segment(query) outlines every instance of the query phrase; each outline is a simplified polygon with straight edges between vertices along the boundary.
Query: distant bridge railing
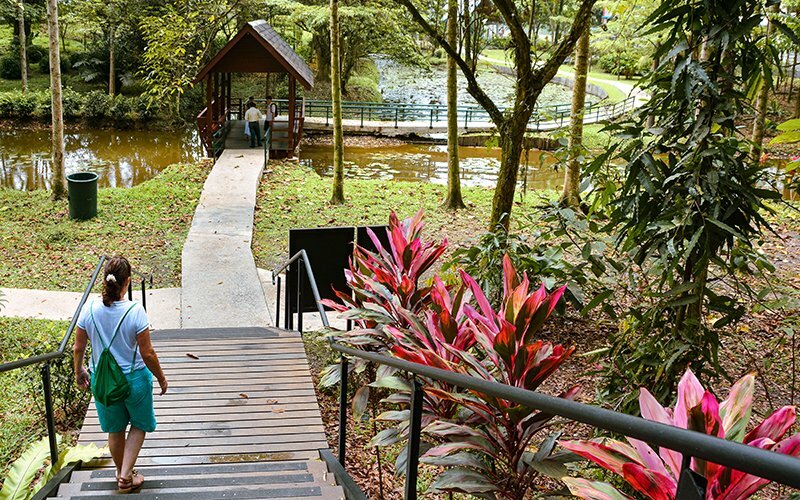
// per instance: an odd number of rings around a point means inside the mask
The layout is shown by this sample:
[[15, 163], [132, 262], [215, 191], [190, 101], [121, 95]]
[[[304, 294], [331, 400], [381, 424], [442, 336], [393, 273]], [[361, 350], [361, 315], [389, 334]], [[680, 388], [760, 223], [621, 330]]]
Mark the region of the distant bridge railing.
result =
[[[446, 124], [447, 116], [447, 106], [442, 104], [423, 104], [407, 103], [343, 101], [342, 106], [343, 119], [358, 120], [360, 128], [374, 125], [370, 122], [388, 122], [396, 128], [401, 126], [408, 127], [410, 122], [416, 123], [419, 128], [439, 126]], [[537, 107], [534, 111], [529, 122], [529, 128], [535, 130], [561, 128], [569, 124], [572, 104], [556, 104]], [[587, 105], [584, 112], [584, 123], [592, 123], [615, 118], [635, 108], [635, 97], [631, 96], [619, 102], [609, 102], [605, 99]], [[493, 125], [490, 116], [482, 107], [475, 105], [460, 105], [457, 109], [459, 127], [466, 129]], [[330, 126], [333, 114], [331, 100], [305, 100], [305, 117], [325, 117], [325, 126]], [[279, 115], [286, 115], [288, 108], [288, 100], [277, 99], [273, 101], [277, 106]]]

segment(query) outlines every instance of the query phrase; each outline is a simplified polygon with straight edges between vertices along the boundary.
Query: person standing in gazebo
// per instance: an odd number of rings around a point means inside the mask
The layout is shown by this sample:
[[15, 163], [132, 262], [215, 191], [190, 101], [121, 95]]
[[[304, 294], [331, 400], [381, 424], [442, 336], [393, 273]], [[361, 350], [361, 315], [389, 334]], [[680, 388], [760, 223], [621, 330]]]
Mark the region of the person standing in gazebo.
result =
[[245, 120], [248, 125], [250, 133], [250, 147], [253, 148], [257, 145], [262, 147], [262, 140], [260, 130], [259, 121], [264, 118], [262, 114], [258, 109], [254, 103], [252, 103], [245, 113]]

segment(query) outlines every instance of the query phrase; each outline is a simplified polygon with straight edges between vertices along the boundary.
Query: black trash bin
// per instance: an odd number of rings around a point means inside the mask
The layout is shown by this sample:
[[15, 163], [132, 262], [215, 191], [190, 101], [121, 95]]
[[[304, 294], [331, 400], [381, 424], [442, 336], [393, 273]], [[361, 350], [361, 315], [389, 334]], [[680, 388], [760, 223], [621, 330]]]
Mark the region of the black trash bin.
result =
[[97, 215], [97, 188], [98, 174], [91, 172], [79, 172], [67, 175], [69, 207], [69, 213], [71, 219], [84, 220], [92, 218]]

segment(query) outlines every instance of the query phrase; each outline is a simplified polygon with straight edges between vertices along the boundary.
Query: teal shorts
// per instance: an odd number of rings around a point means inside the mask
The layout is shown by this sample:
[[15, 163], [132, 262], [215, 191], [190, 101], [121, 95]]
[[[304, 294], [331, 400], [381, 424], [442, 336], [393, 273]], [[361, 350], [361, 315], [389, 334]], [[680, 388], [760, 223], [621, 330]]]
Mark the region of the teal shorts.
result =
[[112, 433], [125, 431], [129, 423], [133, 426], [147, 432], [153, 432], [156, 427], [156, 421], [153, 404], [153, 374], [146, 368], [141, 368], [126, 376], [131, 386], [131, 393], [125, 400], [110, 406], [105, 406], [95, 399], [95, 403], [102, 432]]

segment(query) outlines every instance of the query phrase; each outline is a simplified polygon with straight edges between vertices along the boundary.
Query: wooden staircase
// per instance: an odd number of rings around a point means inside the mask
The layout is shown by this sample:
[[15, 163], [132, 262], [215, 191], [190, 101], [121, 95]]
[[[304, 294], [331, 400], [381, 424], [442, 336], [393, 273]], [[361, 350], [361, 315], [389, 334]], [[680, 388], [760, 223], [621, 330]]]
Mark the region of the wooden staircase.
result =
[[[314, 498], [336, 500], [344, 498], [343, 490], [333, 482], [333, 475], [329, 473], [322, 462], [306, 461], [279, 461], [275, 462], [257, 462], [233, 464], [181, 466], [143, 467], [139, 469], [146, 479], [144, 485], [134, 496], [138, 499], [194, 499], [198, 500], [228, 498], [248, 499], [265, 498]], [[73, 473], [70, 482], [62, 484], [55, 499], [91, 499], [115, 495], [117, 486], [114, 469], [78, 470]]]
[[[159, 396], [157, 384], [153, 391], [158, 428], [146, 438], [136, 467], [147, 479], [137, 498], [184, 498], [188, 499], [235, 498], [310, 498], [341, 499], [345, 495], [320, 459], [319, 450], [329, 449], [303, 344], [299, 333], [272, 328], [235, 328], [162, 330], [153, 332], [153, 342], [170, 385], [167, 395]], [[84, 465], [83, 470], [74, 472], [69, 482], [61, 485], [57, 498], [84, 498], [110, 495], [116, 491], [115, 470], [109, 456]], [[78, 442], [104, 445], [107, 437], [100, 428], [93, 402], [89, 407]]]

